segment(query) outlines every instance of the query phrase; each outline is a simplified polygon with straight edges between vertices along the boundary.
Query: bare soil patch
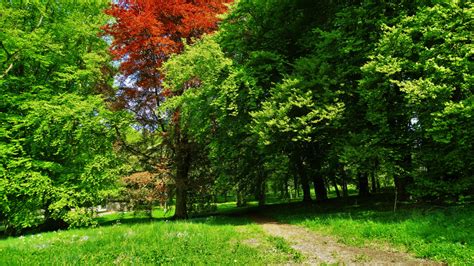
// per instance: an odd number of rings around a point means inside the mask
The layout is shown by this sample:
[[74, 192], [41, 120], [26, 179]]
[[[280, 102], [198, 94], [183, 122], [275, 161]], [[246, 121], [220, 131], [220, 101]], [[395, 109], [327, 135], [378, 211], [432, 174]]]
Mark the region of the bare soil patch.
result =
[[368, 247], [352, 247], [340, 243], [333, 237], [316, 233], [302, 227], [293, 225], [280, 223], [270, 218], [257, 215], [253, 215], [249, 217], [262, 227], [267, 234], [283, 238], [290, 243], [291, 247], [305, 256], [304, 264], [318, 265], [324, 263], [333, 264], [356, 265], [366, 264], [367, 265], [442, 265], [441, 263], [415, 258], [406, 253], [394, 251], [390, 251]]

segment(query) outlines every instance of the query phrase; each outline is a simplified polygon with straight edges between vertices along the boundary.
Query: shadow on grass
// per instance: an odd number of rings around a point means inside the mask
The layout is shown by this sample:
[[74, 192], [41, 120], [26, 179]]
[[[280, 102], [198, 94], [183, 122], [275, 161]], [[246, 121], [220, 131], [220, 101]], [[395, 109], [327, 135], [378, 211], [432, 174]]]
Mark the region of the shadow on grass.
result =
[[288, 216], [301, 217], [301, 219], [306, 219], [312, 216], [321, 216], [344, 215], [350, 216], [353, 219], [365, 219], [369, 217], [375, 221], [380, 222], [401, 222], [405, 220], [413, 218], [414, 214], [424, 216], [441, 212], [447, 215], [451, 214], [457, 215], [460, 210], [464, 210], [474, 212], [474, 208], [469, 207], [473, 205], [436, 205], [420, 203], [398, 202], [396, 211], [394, 211], [394, 196], [390, 193], [377, 194], [364, 198], [352, 196], [345, 199], [341, 198], [330, 199], [322, 202], [302, 203], [275, 204], [266, 206], [258, 211], [265, 215], [283, 217]]
[[112, 219], [102, 220], [98, 219], [98, 225], [101, 226], [109, 226], [119, 224], [142, 224], [156, 222], [161, 222], [171, 220], [168, 218], [158, 218], [152, 217], [154, 218], [148, 217], [126, 217], [120, 218], [122, 217], [117, 217], [116, 219]]
[[191, 216], [189, 219], [181, 220], [176, 220], [171, 217], [159, 217], [139, 216], [134, 216], [129, 213], [116, 213], [102, 217], [98, 217], [96, 220], [99, 226], [110, 226], [118, 224], [142, 224], [158, 222], [179, 222], [202, 223], [219, 226], [228, 225], [232, 225], [234, 226], [252, 224], [251, 220], [247, 218], [247, 213], [254, 211], [257, 207], [248, 206], [246, 207], [236, 208], [232, 210], [226, 210], [223, 212], [218, 211]]
[[[302, 220], [312, 216], [320, 215], [343, 214], [348, 214], [355, 218], [361, 213], [361, 218], [366, 211], [383, 212], [392, 210], [393, 205], [392, 195], [388, 194], [379, 194], [366, 198], [360, 198], [356, 196], [351, 196], [345, 199], [330, 199], [323, 202], [314, 202], [310, 204], [301, 202], [283, 203], [275, 203], [259, 207], [259, 206], [252, 205], [241, 207], [227, 207], [217, 211], [193, 216], [186, 220], [187, 222], [204, 223], [215, 225], [243, 225], [252, 223], [248, 217], [256, 215], [275, 216], [290, 216], [297, 220], [301, 217]], [[143, 216], [133, 217], [129, 215], [121, 215], [117, 213], [107, 217], [101, 217], [97, 219], [100, 226], [107, 226], [117, 224], [135, 224], [165, 221], [170, 222], [175, 222], [171, 217], [163, 218], [152, 218]], [[410, 218], [395, 215], [393, 222]], [[399, 208], [407, 208], [412, 205], [402, 203], [398, 203]]]
[[[263, 214], [284, 222], [301, 225], [330, 228], [342, 235], [352, 234], [359, 235], [365, 239], [389, 239], [399, 244], [403, 244], [425, 256], [457, 256], [466, 256], [470, 251], [460, 252], [464, 250], [468, 250], [474, 243], [474, 205], [470, 204], [458, 205], [436, 205], [408, 203], [399, 203], [396, 212], [393, 211], [393, 194], [381, 194], [365, 198], [351, 197], [345, 200], [339, 199], [332, 199], [321, 203], [305, 204], [292, 204], [268, 206], [264, 209]], [[424, 248], [416, 248], [419, 243]], [[347, 228], [338, 228], [342, 226]]]

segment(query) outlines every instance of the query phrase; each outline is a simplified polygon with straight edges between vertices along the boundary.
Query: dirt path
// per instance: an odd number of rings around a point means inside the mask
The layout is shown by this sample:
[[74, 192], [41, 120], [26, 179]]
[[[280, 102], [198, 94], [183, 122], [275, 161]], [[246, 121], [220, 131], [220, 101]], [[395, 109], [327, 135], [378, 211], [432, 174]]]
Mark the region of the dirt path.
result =
[[280, 223], [267, 217], [257, 216], [250, 216], [254, 221], [262, 227], [267, 234], [277, 237], [281, 237], [288, 241], [293, 248], [306, 257], [304, 264], [316, 265], [324, 263], [351, 265], [357, 264], [382, 265], [442, 265], [435, 262], [413, 258], [409, 254], [393, 251], [378, 250], [365, 247], [363, 248], [347, 246], [337, 242], [337, 240], [331, 237], [312, 232], [302, 227], [293, 225]]

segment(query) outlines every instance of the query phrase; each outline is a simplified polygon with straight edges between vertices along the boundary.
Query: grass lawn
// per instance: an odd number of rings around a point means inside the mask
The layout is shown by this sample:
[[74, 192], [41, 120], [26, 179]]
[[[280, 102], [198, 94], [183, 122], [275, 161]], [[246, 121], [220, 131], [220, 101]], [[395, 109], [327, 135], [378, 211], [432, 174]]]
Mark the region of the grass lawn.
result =
[[248, 207], [236, 208], [235, 202], [221, 203], [217, 204], [217, 212], [231, 216], [214, 216], [177, 222], [165, 221], [173, 212], [165, 213], [157, 207], [153, 212], [153, 219], [131, 213], [116, 213], [97, 218], [99, 227], [45, 233], [5, 239], [0, 240], [0, 265], [52, 264], [183, 264], [273, 264], [301, 262], [303, 258], [282, 239], [265, 235], [259, 226], [242, 217], [247, 212], [260, 211], [283, 222], [306, 227], [315, 231], [334, 236], [342, 243], [357, 246], [372, 246], [393, 247], [420, 257], [455, 264], [474, 265], [474, 205], [442, 207], [400, 204], [397, 211], [393, 212], [389, 195], [378, 195], [364, 200], [351, 197], [347, 200], [331, 199], [323, 203], [315, 203], [310, 206], [299, 203], [280, 203], [276, 201], [262, 209], [256, 208], [257, 202], [250, 202]]
[[474, 265], [474, 205], [443, 207], [403, 205], [394, 213], [392, 206], [375, 198], [363, 201], [352, 199], [345, 203], [341, 201], [335, 200], [307, 207], [295, 204], [291, 206], [271, 206], [266, 210], [267, 214], [283, 222], [303, 226], [312, 230], [335, 236], [343, 243], [358, 246], [367, 245], [392, 246], [399, 250], [411, 253], [418, 257], [441, 261], [451, 264], [461, 264]]
[[118, 224], [93, 228], [44, 233], [0, 240], [0, 265], [17, 265], [42, 264], [49, 265], [78, 264], [98, 265], [108, 264], [183, 264], [270, 264], [292, 262], [300, 260], [301, 256], [295, 256], [295, 251], [277, 239], [265, 235], [258, 226], [243, 218], [211, 217], [207, 218], [195, 219], [186, 222], [171, 222], [159, 221], [130, 224]]

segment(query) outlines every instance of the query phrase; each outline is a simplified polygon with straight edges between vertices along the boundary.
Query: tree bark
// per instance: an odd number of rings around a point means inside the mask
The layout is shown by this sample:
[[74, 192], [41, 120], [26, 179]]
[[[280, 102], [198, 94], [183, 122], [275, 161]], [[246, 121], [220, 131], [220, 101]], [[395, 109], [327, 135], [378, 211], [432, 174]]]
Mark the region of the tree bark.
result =
[[178, 179], [177, 177], [176, 182], [176, 208], [174, 216], [175, 219], [186, 219], [188, 218], [187, 205], [187, 191], [185, 179]]
[[337, 198], [340, 198], [341, 194], [340, 196], [340, 191], [339, 191], [335, 175], [333, 175], [332, 180], [333, 186], [334, 186]]
[[303, 202], [310, 202], [312, 201], [310, 193], [310, 186], [307, 174], [303, 164], [302, 159], [298, 156], [296, 156], [296, 165], [296, 169], [300, 178], [301, 183], [303, 191]]
[[187, 203], [188, 185], [187, 183], [188, 179], [189, 170], [191, 166], [191, 152], [188, 141], [186, 137], [182, 137], [177, 145], [176, 150], [176, 177], [175, 181], [176, 185], [176, 208], [175, 212], [174, 219], [187, 219], [188, 217]]
[[237, 207], [244, 207], [246, 205], [246, 201], [245, 197], [241, 191], [239, 190], [236, 195], [237, 199], [236, 203]]
[[375, 175], [375, 171], [373, 171], [371, 175], [371, 181], [372, 193], [376, 193], [377, 191], [376, 180]]
[[345, 171], [343, 167], [344, 166], [339, 166], [339, 170], [341, 177], [342, 196], [343, 198], [347, 198], [348, 196], [347, 180], [347, 176]]
[[358, 180], [359, 196], [364, 197], [368, 196], [370, 195], [369, 188], [368, 176], [366, 173], [362, 172], [361, 172], [359, 173], [358, 174]]
[[378, 179], [377, 177], [376, 179], [377, 168], [378, 170], [379, 164], [378, 159], [375, 159], [374, 162], [373, 168], [371, 172], [371, 179], [372, 193], [374, 193], [378, 192], [379, 188], [377, 187]]
[[256, 190], [256, 197], [258, 201], [258, 206], [261, 207], [265, 205], [265, 199], [266, 201], [265, 194], [265, 185], [266, 187], [265, 179], [262, 173], [259, 173], [259, 175]]
[[300, 195], [298, 183], [297, 175], [293, 175], [294, 187], [295, 192], [295, 196], [297, 199]]
[[328, 199], [326, 185], [323, 177], [318, 173], [313, 179], [314, 189], [316, 196], [316, 201], [323, 201]]

